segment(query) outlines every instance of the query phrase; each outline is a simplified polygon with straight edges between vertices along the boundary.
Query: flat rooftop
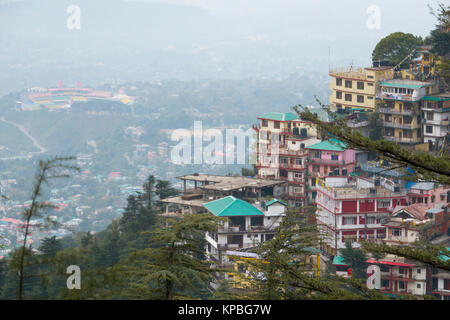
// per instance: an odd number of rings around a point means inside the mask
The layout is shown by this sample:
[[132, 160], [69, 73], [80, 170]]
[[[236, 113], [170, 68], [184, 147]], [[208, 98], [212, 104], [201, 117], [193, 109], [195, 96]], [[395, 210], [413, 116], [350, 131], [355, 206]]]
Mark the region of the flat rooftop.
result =
[[269, 180], [257, 178], [253, 178], [238, 176], [223, 176], [217, 175], [199, 174], [197, 175], [185, 175], [176, 178], [183, 180], [190, 181], [205, 182], [209, 183], [205, 185], [199, 186], [200, 189], [208, 190], [225, 191], [231, 191], [240, 189], [245, 188], [256, 188], [258, 189], [266, 187], [270, 187], [286, 183], [282, 180]]
[[182, 196], [178, 196], [176, 197], [172, 197], [159, 200], [161, 202], [166, 203], [177, 204], [181, 205], [198, 207], [203, 208], [203, 204], [204, 204], [211, 201], [212, 200], [194, 199], [186, 200], [181, 197]]

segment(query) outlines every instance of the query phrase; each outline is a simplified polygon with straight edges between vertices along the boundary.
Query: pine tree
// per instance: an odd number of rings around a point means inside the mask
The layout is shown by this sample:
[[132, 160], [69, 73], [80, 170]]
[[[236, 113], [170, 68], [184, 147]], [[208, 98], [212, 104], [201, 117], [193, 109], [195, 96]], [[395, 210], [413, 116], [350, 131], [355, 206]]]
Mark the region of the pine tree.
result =
[[141, 299], [167, 299], [192, 298], [201, 293], [201, 288], [205, 287], [212, 278], [212, 270], [208, 262], [201, 258], [204, 251], [203, 245], [204, 232], [216, 230], [217, 226], [216, 218], [208, 214], [187, 215], [181, 220], [167, 219], [166, 226], [157, 228], [151, 232], [150, 247], [136, 252], [131, 253], [130, 257], [115, 269], [127, 278], [129, 287], [122, 293], [130, 297]]

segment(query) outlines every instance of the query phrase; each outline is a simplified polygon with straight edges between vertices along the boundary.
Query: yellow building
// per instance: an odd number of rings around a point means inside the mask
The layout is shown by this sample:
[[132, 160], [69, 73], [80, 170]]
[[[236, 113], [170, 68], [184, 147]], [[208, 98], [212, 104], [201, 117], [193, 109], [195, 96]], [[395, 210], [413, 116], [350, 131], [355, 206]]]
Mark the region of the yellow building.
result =
[[399, 71], [402, 79], [411, 80], [416, 80], [423, 81], [430, 78], [435, 75], [436, 67], [439, 63], [439, 57], [431, 53], [432, 46], [428, 45], [429, 46], [422, 46], [417, 48], [416, 51], [417, 56], [413, 59], [412, 63], [408, 69], [404, 69]]
[[393, 141], [399, 143], [413, 145], [422, 143], [423, 139], [422, 120], [420, 105], [421, 98], [435, 93], [438, 89], [435, 83], [431, 82], [425, 82], [413, 80], [396, 79], [380, 82], [380, 93], [377, 97], [381, 100], [381, 104], [378, 110], [381, 113], [385, 140]]
[[331, 110], [359, 108], [363, 108], [367, 110], [375, 110], [376, 106], [376, 94], [378, 90], [378, 82], [381, 81], [392, 79], [394, 75], [393, 69], [390, 67], [362, 68], [356, 68], [350, 67], [350, 68], [330, 70], [329, 74], [331, 78], [330, 84], [330, 88], [332, 92], [329, 99]]
[[[260, 261], [260, 257], [256, 253], [250, 252], [227, 251], [227, 257], [232, 263], [226, 273], [226, 278], [231, 288], [239, 290], [249, 290], [252, 286], [252, 276], [258, 276], [258, 273], [252, 265]], [[301, 259], [294, 257], [291, 263], [300, 263], [304, 269], [307, 265], [306, 269], [311, 271], [304, 271], [316, 276], [320, 276], [320, 271], [324, 271], [326, 267], [324, 263], [321, 263], [322, 256], [321, 258], [320, 250], [313, 248], [304, 248], [303, 250], [310, 252], [310, 254], [305, 256]], [[264, 261], [261, 263], [269, 263]]]

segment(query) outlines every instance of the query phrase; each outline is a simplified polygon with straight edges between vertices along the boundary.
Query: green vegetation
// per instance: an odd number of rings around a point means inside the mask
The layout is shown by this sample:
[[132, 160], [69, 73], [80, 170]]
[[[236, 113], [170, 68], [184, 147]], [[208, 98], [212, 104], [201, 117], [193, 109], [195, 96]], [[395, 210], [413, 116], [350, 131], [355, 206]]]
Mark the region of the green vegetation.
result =
[[388, 60], [391, 66], [395, 66], [399, 64], [406, 65], [414, 56], [413, 54], [409, 59], [403, 61], [416, 47], [423, 44], [423, 40], [419, 37], [417, 37], [409, 33], [406, 34], [402, 32], [395, 32], [380, 40], [373, 51], [372, 56], [372, 61]]

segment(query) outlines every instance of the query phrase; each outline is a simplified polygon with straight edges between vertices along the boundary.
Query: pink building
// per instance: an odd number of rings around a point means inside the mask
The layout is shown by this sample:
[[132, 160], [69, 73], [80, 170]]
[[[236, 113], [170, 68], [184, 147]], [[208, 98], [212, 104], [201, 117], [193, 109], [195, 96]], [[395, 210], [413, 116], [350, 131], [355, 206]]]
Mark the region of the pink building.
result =
[[336, 139], [329, 139], [310, 146], [305, 149], [309, 149], [308, 170], [310, 174], [322, 176], [330, 175], [337, 176], [346, 176], [355, 169], [355, 150], [351, 149], [347, 149], [347, 145], [343, 142]]
[[445, 204], [450, 202], [449, 196], [450, 188], [446, 188], [441, 185], [436, 185], [431, 182], [418, 182], [411, 185], [408, 189], [408, 204], [416, 204], [416, 203], [425, 205], [428, 208], [434, 207], [439, 204]]
[[393, 191], [382, 185], [376, 185], [375, 181], [370, 182], [365, 179], [358, 178], [329, 176], [324, 178], [319, 178], [316, 185], [317, 195], [315, 199], [317, 207], [316, 214], [316, 219], [318, 227], [324, 241], [323, 251], [336, 255], [339, 250], [345, 248], [345, 242], [349, 241], [354, 244], [358, 243], [360, 239], [371, 240], [380, 240], [385, 238], [387, 228], [382, 225], [382, 219], [390, 216], [389, 208], [406, 204], [406, 195], [404, 191]]

